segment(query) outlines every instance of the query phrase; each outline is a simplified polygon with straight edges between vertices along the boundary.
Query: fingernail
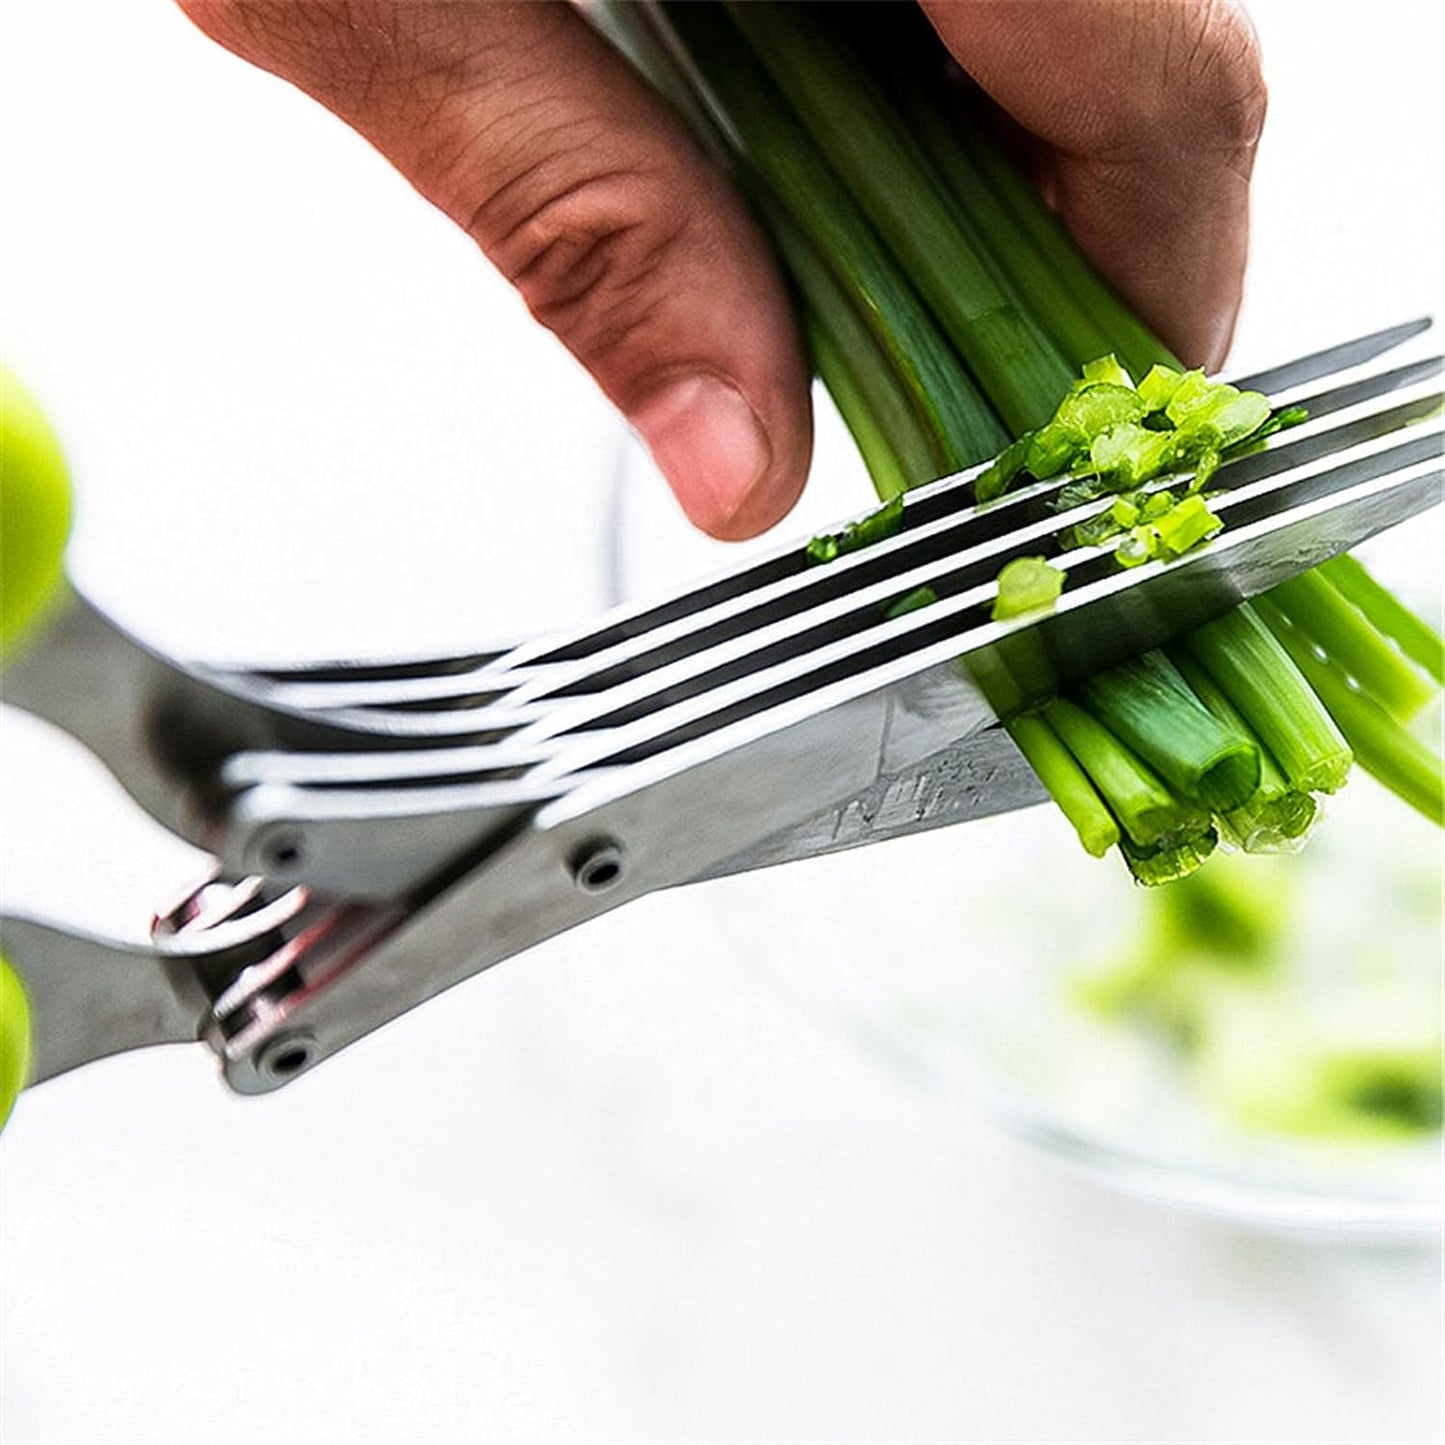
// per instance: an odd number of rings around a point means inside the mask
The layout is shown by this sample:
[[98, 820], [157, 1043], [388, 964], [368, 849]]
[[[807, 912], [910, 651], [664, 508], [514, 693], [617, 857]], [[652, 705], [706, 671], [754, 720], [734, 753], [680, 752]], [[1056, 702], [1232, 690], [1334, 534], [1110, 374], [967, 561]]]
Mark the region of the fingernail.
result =
[[633, 412], [632, 420], [691, 521], [705, 531], [724, 535], [769, 468], [772, 453], [768, 438], [751, 406], [734, 386], [711, 375], [692, 375], [673, 380]]

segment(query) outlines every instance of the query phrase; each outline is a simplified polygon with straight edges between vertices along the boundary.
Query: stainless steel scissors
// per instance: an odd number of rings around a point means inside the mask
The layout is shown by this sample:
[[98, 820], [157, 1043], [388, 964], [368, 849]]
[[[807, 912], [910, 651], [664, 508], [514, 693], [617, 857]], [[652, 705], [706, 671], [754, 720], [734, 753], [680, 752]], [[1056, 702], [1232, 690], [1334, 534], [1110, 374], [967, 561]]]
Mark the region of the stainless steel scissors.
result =
[[[880, 841], [1034, 804], [1044, 795], [998, 720], [1089, 674], [1163, 642], [1441, 500], [1441, 357], [1422, 353], [1423, 320], [1350, 341], [1236, 381], [1308, 410], [1310, 420], [1226, 464], [1215, 478], [1223, 534], [1186, 558], [1121, 572], [1107, 552], [1086, 548], [1061, 557], [1069, 584], [1051, 612], [1003, 624], [989, 619], [999, 567], [1016, 556], [1059, 552], [1058, 534], [1088, 513], [1057, 510], [1059, 482], [1035, 484], [982, 508], [971, 505], [971, 471], [909, 492], [896, 536], [818, 568], [793, 544], [672, 596], [620, 608], [579, 629], [469, 656], [224, 669], [164, 658], [67, 587], [45, 633], [5, 669], [5, 701], [50, 719], [84, 742], [156, 820], [216, 857], [215, 876], [157, 916], [148, 947], [84, 935], [54, 919], [4, 917], [0, 944], [21, 975], [34, 1019], [32, 1083], [126, 1048], [201, 1040], [218, 1055], [226, 1082], [244, 1094], [275, 1089], [405, 1010], [529, 946], [652, 890]], [[889, 619], [886, 604], [925, 585], [938, 601]]]

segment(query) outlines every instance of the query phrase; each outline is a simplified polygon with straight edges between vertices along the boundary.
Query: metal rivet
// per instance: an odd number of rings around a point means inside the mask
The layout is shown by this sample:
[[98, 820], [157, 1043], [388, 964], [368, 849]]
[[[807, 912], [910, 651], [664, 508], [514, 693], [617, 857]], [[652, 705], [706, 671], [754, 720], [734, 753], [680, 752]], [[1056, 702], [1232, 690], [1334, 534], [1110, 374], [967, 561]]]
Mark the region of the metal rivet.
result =
[[282, 1083], [294, 1078], [316, 1059], [317, 1045], [314, 1037], [307, 1033], [293, 1031], [275, 1036], [260, 1047], [255, 1056], [255, 1065], [259, 1074], [268, 1081]]
[[260, 841], [259, 850], [262, 871], [271, 874], [283, 874], [297, 868], [302, 861], [304, 850], [301, 834], [291, 830], [278, 830], [264, 836]]
[[597, 839], [585, 844], [574, 853], [571, 862], [573, 880], [579, 889], [588, 893], [601, 893], [614, 887], [621, 881], [624, 871], [624, 853], [620, 844], [611, 839]]

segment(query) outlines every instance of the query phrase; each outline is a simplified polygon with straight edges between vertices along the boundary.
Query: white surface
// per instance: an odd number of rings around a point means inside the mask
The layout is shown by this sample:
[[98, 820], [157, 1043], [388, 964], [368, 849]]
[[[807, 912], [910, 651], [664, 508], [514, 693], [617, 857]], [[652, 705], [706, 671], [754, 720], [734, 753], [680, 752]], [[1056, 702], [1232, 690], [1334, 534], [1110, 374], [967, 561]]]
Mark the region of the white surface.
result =
[[[499, 969], [365, 1042], [280, 1097], [247, 1102], [224, 1095], [199, 1049], [131, 1056], [52, 1083], [24, 1098], [1, 1146], [0, 1432], [6, 1441], [901, 1440], [1435, 1440], [1439, 1435], [1440, 1266], [1433, 1254], [1366, 1255], [1272, 1241], [1128, 1202], [1062, 1175], [800, 1013], [714, 933], [714, 890], [651, 899]], [[0, 31], [0, 104], [6, 138], [3, 347], [57, 416], [75, 460], [84, 507], [72, 559], [98, 593], [159, 641], [212, 655], [304, 655], [455, 645], [585, 613], [601, 590], [597, 537], [618, 431], [588, 383], [453, 232], [351, 134], [301, 97], [211, 48], [160, 0], [115, 5], [9, 0]], [[1438, 9], [1411, 5], [1301, 8], [1273, 0], [1254, 7], [1270, 59], [1275, 108], [1260, 165], [1253, 285], [1235, 359], [1246, 365], [1440, 303]], [[132, 821], [67, 750], [5, 716], [5, 889], [12, 896], [144, 909], [192, 860]], [[905, 886], [878, 849], [878, 886]]]

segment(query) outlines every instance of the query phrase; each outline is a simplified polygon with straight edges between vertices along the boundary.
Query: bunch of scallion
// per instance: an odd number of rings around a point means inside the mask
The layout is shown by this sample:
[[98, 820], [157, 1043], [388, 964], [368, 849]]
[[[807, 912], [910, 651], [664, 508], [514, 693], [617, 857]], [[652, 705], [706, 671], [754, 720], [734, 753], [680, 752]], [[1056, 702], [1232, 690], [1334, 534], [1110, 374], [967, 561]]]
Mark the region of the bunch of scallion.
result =
[[[855, 439], [885, 507], [872, 518], [808, 548], [819, 563], [898, 530], [907, 488], [994, 459], [975, 485], [984, 503], [1019, 478], [1070, 477], [1058, 495], [1066, 508], [1097, 498], [1102, 510], [1055, 542], [1054, 557], [1078, 546], [1109, 546], [1122, 566], [1179, 555], [1217, 532], [1206, 486], [1222, 458], [1300, 417], [1272, 413], [1267, 399], [1188, 373], [1099, 278], [997, 139], [983, 104], [955, 72], [914, 6], [724, 0], [605, 7], [604, 24], [730, 167], [790, 274], [812, 360]], [[1341, 557], [1159, 650], [1112, 669], [1005, 726], [1095, 857], [1116, 845], [1140, 882], [1161, 883], [1190, 874], [1222, 841], [1250, 852], [1297, 848], [1315, 820], [1317, 795], [1338, 789], [1356, 760], [1424, 814], [1445, 824], [1441, 761], [1407, 726], [1436, 695], [1445, 670], [1442, 640], [1349, 557]], [[1047, 557], [1017, 559], [1000, 574], [996, 619], [1052, 604], [1066, 579]], [[926, 587], [894, 603], [890, 616], [937, 600]]]

